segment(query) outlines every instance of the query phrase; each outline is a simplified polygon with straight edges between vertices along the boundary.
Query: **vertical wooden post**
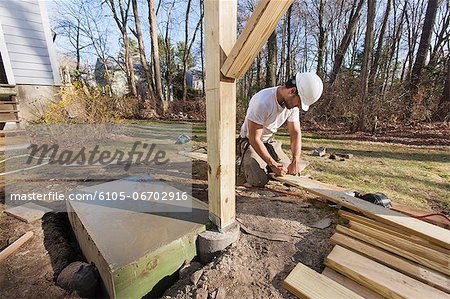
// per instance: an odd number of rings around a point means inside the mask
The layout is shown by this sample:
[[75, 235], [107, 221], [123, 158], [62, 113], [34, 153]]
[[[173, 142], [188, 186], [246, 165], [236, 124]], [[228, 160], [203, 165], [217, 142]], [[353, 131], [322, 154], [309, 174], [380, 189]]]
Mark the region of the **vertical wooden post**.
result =
[[237, 0], [205, 0], [205, 40], [206, 74], [207, 139], [208, 153], [208, 182], [209, 218], [221, 231], [235, 222], [235, 145], [236, 123], [236, 84], [234, 79], [222, 77], [220, 69], [235, 43], [237, 30]]

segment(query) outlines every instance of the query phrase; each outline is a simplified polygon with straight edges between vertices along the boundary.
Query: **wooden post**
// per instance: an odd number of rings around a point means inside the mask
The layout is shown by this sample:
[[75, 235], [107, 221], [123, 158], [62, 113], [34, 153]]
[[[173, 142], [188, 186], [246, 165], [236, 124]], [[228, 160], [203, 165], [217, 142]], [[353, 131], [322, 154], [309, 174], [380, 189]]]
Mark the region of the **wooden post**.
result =
[[209, 219], [222, 231], [227, 227], [235, 222], [235, 145], [236, 123], [236, 84], [234, 79], [227, 78], [221, 75], [221, 68], [236, 41], [237, 23], [237, 0], [206, 0], [204, 4], [205, 8], [205, 45], [206, 67], [207, 136], [208, 156], [208, 181]]

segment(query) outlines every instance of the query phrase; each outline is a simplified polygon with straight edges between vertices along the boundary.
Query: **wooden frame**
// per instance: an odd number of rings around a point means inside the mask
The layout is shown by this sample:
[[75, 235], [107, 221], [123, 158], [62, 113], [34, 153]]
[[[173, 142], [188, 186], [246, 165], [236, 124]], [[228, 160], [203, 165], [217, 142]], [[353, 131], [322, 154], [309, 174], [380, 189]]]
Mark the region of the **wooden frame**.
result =
[[206, 76], [207, 128], [208, 163], [208, 178], [209, 218], [221, 231], [235, 223], [235, 145], [236, 123], [236, 84], [234, 79], [243, 75], [249, 68], [253, 60], [262, 48], [293, 0], [260, 0], [237, 42], [236, 43], [237, 21], [237, 0], [208, 0], [204, 1], [205, 9], [205, 42]]

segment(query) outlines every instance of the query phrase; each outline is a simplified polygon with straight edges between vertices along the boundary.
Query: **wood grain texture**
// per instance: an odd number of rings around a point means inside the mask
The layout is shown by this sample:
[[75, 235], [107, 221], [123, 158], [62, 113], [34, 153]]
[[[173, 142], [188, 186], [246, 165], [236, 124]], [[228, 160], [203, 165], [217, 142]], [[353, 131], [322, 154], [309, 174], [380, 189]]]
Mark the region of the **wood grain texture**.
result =
[[450, 268], [450, 255], [438, 251], [433, 249], [413, 242], [394, 235], [383, 232], [361, 223], [353, 221], [350, 221], [350, 228], [361, 233], [371, 237], [375, 238], [385, 243], [393, 245], [399, 248], [440, 264], [445, 267]]
[[16, 251], [24, 244], [33, 237], [33, 233], [31, 230], [23, 235], [18, 239], [10, 245], [7, 248], [0, 252], [0, 262], [4, 261], [7, 258]]
[[382, 207], [348, 195], [342, 192], [330, 189], [327, 185], [321, 183], [310, 179], [288, 175], [281, 177], [274, 177], [279, 181], [290, 184], [322, 197], [337, 204], [341, 205], [350, 209], [361, 213], [373, 219], [377, 220], [386, 224], [398, 227], [408, 233], [419, 236], [449, 250], [450, 248], [450, 231], [445, 229], [422, 221]]
[[205, 10], [205, 46], [206, 68], [206, 103], [207, 125], [208, 169], [208, 184], [209, 216], [211, 221], [221, 230], [235, 222], [235, 143], [236, 121], [236, 83], [232, 80], [225, 80], [221, 75], [220, 69], [224, 60], [230, 52], [236, 40], [237, 22], [237, 0], [218, 1], [209, 0], [204, 2]]
[[350, 250], [357, 252], [378, 262], [409, 276], [450, 294], [450, 278], [443, 274], [393, 254], [386, 251], [345, 235], [337, 233], [331, 237], [330, 241], [335, 244], [339, 245]]
[[294, 0], [260, 0], [253, 11], [237, 41], [224, 63], [221, 70], [224, 76], [232, 78], [241, 78], [246, 72], [255, 58], [262, 48], [271, 34], [276, 28], [279, 22]]
[[340, 298], [344, 299], [357, 298], [364, 298], [331, 279], [315, 271], [300, 263], [296, 265], [296, 266], [283, 282], [284, 287], [295, 295], [301, 298], [314, 298], [321, 299], [319, 298], [327, 299], [331, 298], [336, 299]]
[[331, 253], [325, 260], [325, 264], [329, 267], [387, 298], [425, 298], [429, 299], [434, 298], [450, 298], [450, 295], [443, 292], [421, 282], [365, 257], [340, 246], [335, 246]]
[[370, 290], [354, 281], [339, 273], [327, 267], [326, 267], [322, 273], [322, 275], [323, 275], [331, 279], [349, 289], [353, 291], [363, 297], [367, 299], [382, 299], [383, 297], [377, 293], [371, 290]]
[[400, 248], [396, 246], [382, 241], [354, 230], [349, 229], [345, 227], [338, 225], [336, 228], [337, 231], [348, 236], [352, 237], [388, 251], [403, 257], [422, 265], [450, 276], [450, 269], [436, 262], [415, 254], [409, 251]]
[[429, 241], [417, 236], [407, 233], [399, 228], [392, 226], [387, 225], [377, 221], [372, 220], [366, 217], [358, 216], [358, 215], [340, 210], [338, 214], [350, 221], [351, 221], [363, 224], [377, 230], [377, 231], [387, 233], [385, 234], [391, 235], [428, 247], [432, 249], [448, 255], [450, 254], [450, 250], [447, 249], [434, 244]]

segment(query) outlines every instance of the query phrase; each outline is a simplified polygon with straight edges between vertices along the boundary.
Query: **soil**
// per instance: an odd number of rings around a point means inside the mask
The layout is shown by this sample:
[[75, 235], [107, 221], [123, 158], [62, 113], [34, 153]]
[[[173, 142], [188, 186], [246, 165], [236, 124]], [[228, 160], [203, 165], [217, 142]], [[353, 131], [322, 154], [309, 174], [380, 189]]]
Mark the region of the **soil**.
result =
[[[242, 233], [239, 241], [208, 264], [203, 265], [195, 261], [185, 267], [176, 283], [162, 295], [166, 298], [195, 298], [200, 292], [213, 293], [219, 288], [226, 293], [225, 298], [295, 298], [282, 287], [282, 282], [297, 263], [301, 262], [318, 271], [323, 269], [323, 261], [331, 249], [330, 238], [338, 221], [337, 211], [315, 197], [301, 191], [289, 188], [277, 182], [271, 182], [268, 189], [248, 189], [244, 187], [237, 187], [237, 216], [243, 224], [252, 230], [266, 232], [281, 233], [291, 237], [291, 242], [273, 241]], [[28, 231], [34, 231], [34, 237], [0, 265], [0, 298], [79, 298], [77, 294], [68, 292], [56, 285], [56, 279], [61, 270], [71, 262], [84, 260], [72, 233], [66, 213], [47, 213], [42, 219], [31, 224], [27, 224], [3, 213], [0, 218], [0, 250]], [[196, 160], [193, 164], [193, 179], [164, 178], [166, 182], [173, 181], [173, 185], [191, 183], [193, 188], [193, 196], [207, 202], [207, 184], [206, 163]], [[328, 217], [333, 221], [329, 228], [322, 229], [312, 228], [313, 223]], [[199, 284], [194, 285], [190, 278], [192, 271], [203, 269]], [[73, 182], [58, 182], [58, 190], [74, 189]], [[102, 182], [78, 182], [76, 188]], [[1, 211], [4, 205], [0, 204]]]

